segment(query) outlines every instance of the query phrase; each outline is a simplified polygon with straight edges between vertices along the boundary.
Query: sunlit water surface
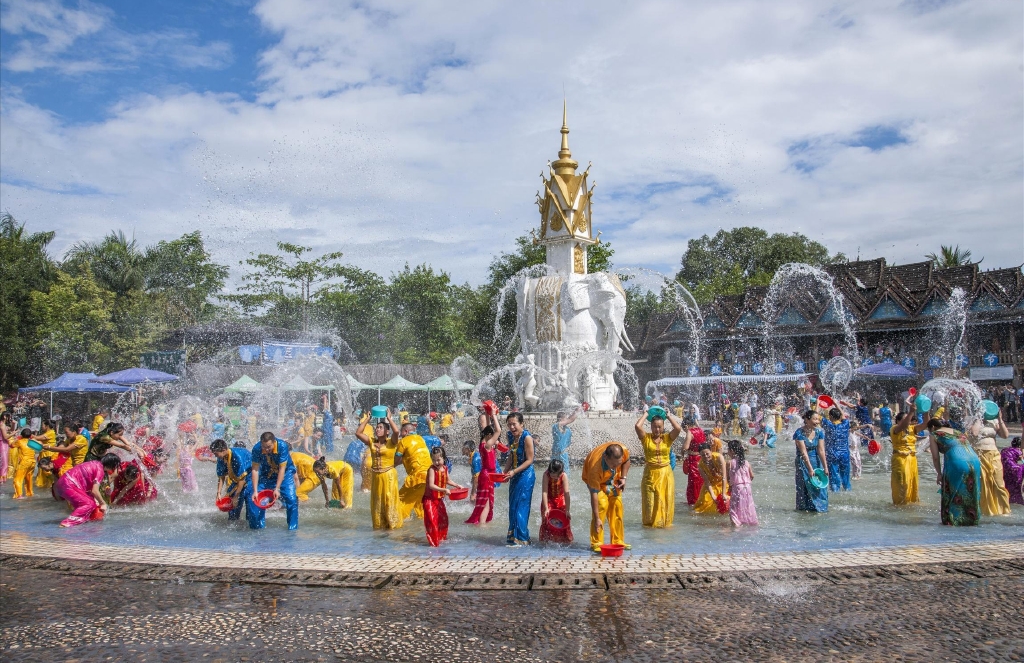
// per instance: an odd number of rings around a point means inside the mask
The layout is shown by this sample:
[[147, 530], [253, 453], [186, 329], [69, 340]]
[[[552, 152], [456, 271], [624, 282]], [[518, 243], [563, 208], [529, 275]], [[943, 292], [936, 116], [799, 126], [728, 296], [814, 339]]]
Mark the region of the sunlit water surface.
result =
[[[104, 521], [62, 530], [57, 526], [68, 510], [47, 496], [17, 502], [11, 499], [9, 482], [0, 499], [0, 527], [5, 535], [17, 533], [99, 543], [220, 550], [307, 553], [497, 556], [545, 556], [588, 555], [589, 504], [578, 466], [570, 469], [574, 542], [570, 547], [537, 545], [509, 549], [504, 543], [507, 526], [507, 488], [498, 486], [494, 521], [480, 528], [464, 524], [473, 508], [468, 500], [449, 504], [449, 540], [438, 550], [426, 545], [422, 521], [411, 519], [399, 530], [375, 533], [371, 526], [368, 494], [356, 491], [354, 508], [343, 510], [325, 508], [320, 487], [300, 507], [300, 530], [287, 532], [283, 510], [268, 511], [266, 530], [250, 531], [243, 520], [232, 524], [213, 505], [216, 482], [213, 464], [195, 461], [194, 465], [201, 490], [189, 496], [182, 493], [172, 465], [157, 481], [161, 495], [156, 503], [113, 510]], [[695, 516], [685, 504], [686, 475], [676, 468], [676, 522], [670, 529], [650, 529], [641, 527], [639, 484], [643, 467], [633, 467], [625, 499], [626, 538], [635, 554], [750, 552], [958, 542], [1024, 538], [1024, 509], [1016, 505], [1008, 517], [984, 518], [980, 527], [945, 527], [940, 524], [937, 486], [928, 453], [919, 455], [921, 504], [898, 508], [891, 505], [889, 477], [877, 459], [864, 454], [865, 471], [862, 479], [853, 483], [853, 492], [832, 494], [828, 514], [797, 513], [794, 509], [794, 446], [784, 441], [777, 450], [751, 449], [749, 455], [755, 474], [753, 490], [761, 525], [755, 528], [732, 528], [727, 516]], [[539, 523], [540, 474], [538, 470], [530, 529], [535, 540]], [[467, 486], [470, 468], [463, 463], [454, 467], [452, 480]]]

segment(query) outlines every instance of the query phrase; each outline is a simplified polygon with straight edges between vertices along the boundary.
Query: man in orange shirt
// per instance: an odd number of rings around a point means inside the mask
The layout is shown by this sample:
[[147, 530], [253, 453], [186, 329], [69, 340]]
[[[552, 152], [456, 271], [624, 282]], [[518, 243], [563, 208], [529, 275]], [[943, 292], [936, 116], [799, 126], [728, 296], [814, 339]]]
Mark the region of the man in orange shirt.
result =
[[599, 552], [604, 539], [603, 527], [606, 519], [609, 525], [611, 545], [623, 545], [629, 550], [631, 546], [624, 543], [623, 511], [621, 499], [630, 465], [629, 451], [619, 443], [612, 441], [596, 447], [589, 453], [584, 463], [582, 478], [590, 490], [592, 513], [592, 519], [590, 531], [590, 541], [593, 552]]

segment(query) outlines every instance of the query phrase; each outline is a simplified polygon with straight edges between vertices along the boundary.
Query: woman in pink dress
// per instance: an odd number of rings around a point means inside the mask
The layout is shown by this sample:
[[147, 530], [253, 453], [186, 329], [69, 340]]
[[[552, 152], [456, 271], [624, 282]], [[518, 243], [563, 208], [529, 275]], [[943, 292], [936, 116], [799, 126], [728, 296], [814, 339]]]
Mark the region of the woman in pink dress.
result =
[[729, 502], [729, 512], [731, 521], [734, 526], [751, 525], [758, 525], [758, 519], [752, 495], [752, 484], [753, 474], [749, 463], [745, 458], [745, 451], [741, 440], [728, 440], [728, 454], [730, 459], [728, 464], [729, 482], [731, 489], [731, 498]]
[[73, 467], [58, 479], [54, 487], [55, 496], [68, 502], [72, 509], [72, 513], [60, 523], [60, 527], [72, 527], [93, 519], [94, 512], [98, 510], [105, 513], [107, 507], [100, 491], [100, 486], [106, 476], [113, 476], [122, 463], [116, 454], [108, 453], [98, 461], [87, 461]]
[[14, 430], [12, 417], [9, 412], [4, 412], [0, 418], [0, 486], [6, 482], [9, 468], [9, 438]]
[[474, 480], [470, 497], [475, 500], [474, 510], [466, 523], [478, 525], [490, 522], [493, 518], [495, 486], [490, 477], [491, 473], [497, 473], [497, 461], [495, 449], [501, 434], [501, 428], [497, 417], [494, 413], [490, 413], [486, 416], [490, 423], [484, 427], [480, 434], [481, 439], [478, 451], [480, 462], [479, 472], [474, 467]]
[[192, 493], [199, 489], [192, 465], [192, 462], [194, 457], [196, 446], [186, 435], [179, 434], [179, 438], [177, 448], [178, 472], [183, 493]]

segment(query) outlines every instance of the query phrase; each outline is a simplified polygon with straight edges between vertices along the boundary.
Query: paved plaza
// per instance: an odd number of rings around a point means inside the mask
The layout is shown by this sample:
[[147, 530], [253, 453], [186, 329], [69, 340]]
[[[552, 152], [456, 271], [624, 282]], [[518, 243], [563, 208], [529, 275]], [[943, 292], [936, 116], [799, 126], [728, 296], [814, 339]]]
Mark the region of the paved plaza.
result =
[[8, 661], [518, 661], [803, 660], [1007, 661], [1024, 659], [1024, 541], [756, 555], [667, 555], [626, 557], [620, 560], [539, 558], [516, 559], [514, 572], [494, 559], [306, 556], [299, 558], [276, 555], [124, 548], [5, 535], [0, 541], [1, 646]]

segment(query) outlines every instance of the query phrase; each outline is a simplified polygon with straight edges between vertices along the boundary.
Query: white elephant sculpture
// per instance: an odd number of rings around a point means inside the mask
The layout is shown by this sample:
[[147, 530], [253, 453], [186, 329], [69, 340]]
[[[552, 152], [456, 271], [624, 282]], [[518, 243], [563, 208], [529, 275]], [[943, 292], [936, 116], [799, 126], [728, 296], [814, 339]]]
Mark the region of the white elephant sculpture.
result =
[[[562, 407], [566, 388], [575, 391], [575, 385], [567, 385], [566, 372], [572, 362], [587, 353], [599, 352], [620, 355], [622, 349], [634, 349], [624, 329], [626, 302], [624, 290], [616, 275], [601, 272], [587, 275], [554, 275], [522, 279], [517, 288], [518, 330], [524, 355], [534, 355], [536, 364], [546, 372], [539, 379], [535, 393], [540, 394], [539, 408], [554, 409]], [[595, 410], [611, 410], [616, 390], [613, 377], [616, 362], [605, 359], [587, 381], [587, 398], [596, 400], [590, 404]], [[549, 376], [557, 376], [558, 384]]]

